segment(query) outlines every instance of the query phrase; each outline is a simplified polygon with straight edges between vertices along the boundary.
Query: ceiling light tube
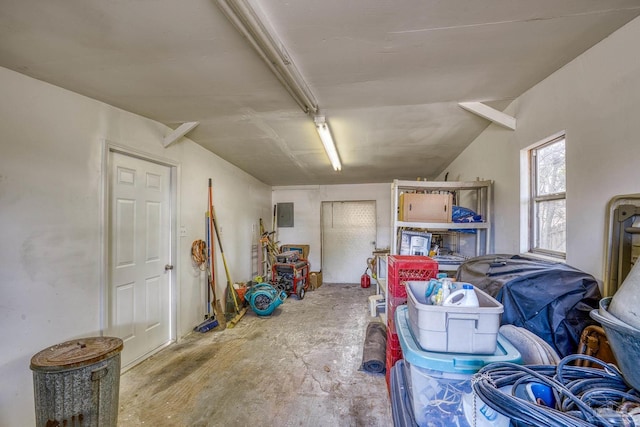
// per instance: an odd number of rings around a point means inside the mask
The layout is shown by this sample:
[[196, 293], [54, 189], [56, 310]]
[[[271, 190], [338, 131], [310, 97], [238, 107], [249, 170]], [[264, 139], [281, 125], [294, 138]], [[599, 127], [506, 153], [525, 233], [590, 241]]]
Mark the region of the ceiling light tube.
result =
[[322, 142], [327, 155], [335, 171], [341, 171], [341, 164], [339, 156], [332, 137], [330, 129], [326, 121], [324, 116], [316, 116], [314, 119], [318, 133]]
[[317, 101], [291, 59], [283, 45], [275, 36], [274, 32], [267, 27], [266, 19], [260, 19], [256, 9], [252, 8], [248, 0], [218, 0], [219, 7], [236, 28], [250, 43], [281, 83], [303, 110], [306, 114], [312, 114], [318, 111]]

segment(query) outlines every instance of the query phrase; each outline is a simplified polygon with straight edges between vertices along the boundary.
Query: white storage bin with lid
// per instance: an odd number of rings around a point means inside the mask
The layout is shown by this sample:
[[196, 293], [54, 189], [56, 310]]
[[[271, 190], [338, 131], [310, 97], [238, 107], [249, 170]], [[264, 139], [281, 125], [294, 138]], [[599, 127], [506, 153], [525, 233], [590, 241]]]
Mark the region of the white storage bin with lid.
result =
[[[429, 351], [477, 354], [491, 354], [495, 353], [501, 314], [505, 310], [502, 304], [481, 290], [474, 287], [479, 307], [429, 305], [425, 295], [429, 282], [423, 281], [409, 281], [406, 287], [409, 324], [418, 343], [422, 349]], [[456, 289], [461, 289], [464, 283], [460, 282], [452, 282]]]
[[[396, 327], [403, 354], [405, 379], [410, 403], [415, 420], [419, 426], [436, 425], [453, 425], [464, 426], [473, 425], [474, 415], [469, 407], [465, 413], [464, 397], [472, 392], [471, 381], [472, 376], [486, 365], [496, 362], [504, 362], [521, 363], [521, 354], [502, 334], [498, 336], [496, 349], [492, 355], [483, 355], [430, 352], [422, 350], [410, 330], [408, 319], [408, 307], [401, 306], [396, 309]], [[478, 398], [475, 419], [479, 426], [488, 423], [496, 427], [509, 426], [509, 419], [487, 407]]]

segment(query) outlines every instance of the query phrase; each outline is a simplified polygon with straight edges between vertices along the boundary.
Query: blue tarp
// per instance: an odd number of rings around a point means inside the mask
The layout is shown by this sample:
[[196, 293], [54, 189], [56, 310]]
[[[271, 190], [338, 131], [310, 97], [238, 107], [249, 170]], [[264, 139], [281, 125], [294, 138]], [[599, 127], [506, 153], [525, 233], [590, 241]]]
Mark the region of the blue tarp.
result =
[[[452, 208], [452, 222], [457, 223], [466, 223], [483, 222], [483, 217], [470, 209], [459, 206], [454, 205]], [[455, 231], [463, 233], [475, 234], [477, 230], [473, 229], [453, 229], [450, 231]]]
[[551, 345], [561, 357], [576, 353], [582, 331], [585, 327], [595, 323], [588, 314], [592, 309], [597, 308], [601, 296], [597, 282], [593, 276], [563, 263], [555, 263], [530, 259], [514, 255], [487, 255], [466, 260], [458, 269], [457, 280], [471, 283], [494, 297], [505, 306], [500, 324], [511, 324], [525, 328], [543, 339]]

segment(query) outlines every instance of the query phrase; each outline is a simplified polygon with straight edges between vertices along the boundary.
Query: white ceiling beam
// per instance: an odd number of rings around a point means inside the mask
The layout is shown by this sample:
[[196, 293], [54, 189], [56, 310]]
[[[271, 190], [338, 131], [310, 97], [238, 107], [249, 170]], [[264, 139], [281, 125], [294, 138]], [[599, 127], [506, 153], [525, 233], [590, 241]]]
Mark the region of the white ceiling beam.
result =
[[199, 122], [186, 122], [181, 125], [163, 139], [163, 144], [165, 148], [184, 136], [198, 125], [199, 125]]
[[462, 108], [501, 126], [511, 130], [516, 130], [516, 118], [488, 106], [480, 102], [462, 102], [457, 104]]

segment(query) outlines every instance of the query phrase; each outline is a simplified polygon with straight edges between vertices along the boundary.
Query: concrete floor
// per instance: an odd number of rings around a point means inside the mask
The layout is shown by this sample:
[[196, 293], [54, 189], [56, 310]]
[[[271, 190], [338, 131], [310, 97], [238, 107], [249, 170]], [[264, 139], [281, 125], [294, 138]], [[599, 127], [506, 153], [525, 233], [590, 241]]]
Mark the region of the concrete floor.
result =
[[368, 296], [375, 294], [374, 287], [365, 289], [353, 284], [325, 284], [316, 290], [308, 292], [302, 302], [292, 295], [270, 317], [260, 318], [250, 310], [233, 329], [191, 334], [177, 344], [170, 346], [121, 376], [119, 426], [349, 426], [393, 426], [390, 404], [384, 376], [359, 371], [367, 322], [377, 320], [369, 317]]

